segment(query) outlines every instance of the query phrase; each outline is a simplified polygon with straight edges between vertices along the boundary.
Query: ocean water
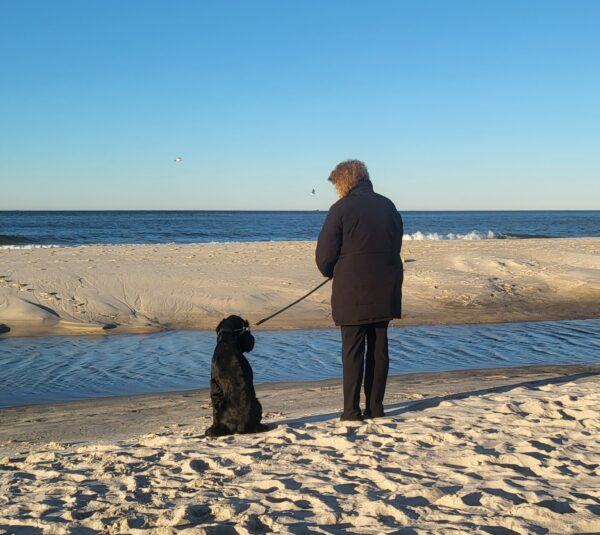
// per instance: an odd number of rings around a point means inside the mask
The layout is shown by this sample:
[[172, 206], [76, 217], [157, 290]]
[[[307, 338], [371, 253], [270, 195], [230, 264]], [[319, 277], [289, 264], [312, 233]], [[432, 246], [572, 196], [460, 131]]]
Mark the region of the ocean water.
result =
[[[215, 343], [215, 334], [207, 332], [173, 331], [146, 335], [122, 335], [97, 337], [0, 338], [0, 407], [108, 396], [204, 388], [209, 387], [210, 363]], [[401, 327], [389, 329], [390, 374], [541, 364], [600, 364], [600, 320], [569, 321], [483, 325]], [[312, 330], [308, 331], [255, 331], [256, 345], [254, 351], [247, 354], [253, 368], [255, 383], [325, 379], [341, 377], [340, 338], [339, 330]]]
[[[69, 246], [101, 244], [188, 243], [304, 240], [316, 240], [327, 212], [317, 211], [127, 211], [54, 211], [44, 212], [0, 211], [0, 248], [51, 246]], [[467, 211], [430, 212], [402, 211], [406, 239], [470, 239], [535, 238], [600, 236], [600, 211]]]

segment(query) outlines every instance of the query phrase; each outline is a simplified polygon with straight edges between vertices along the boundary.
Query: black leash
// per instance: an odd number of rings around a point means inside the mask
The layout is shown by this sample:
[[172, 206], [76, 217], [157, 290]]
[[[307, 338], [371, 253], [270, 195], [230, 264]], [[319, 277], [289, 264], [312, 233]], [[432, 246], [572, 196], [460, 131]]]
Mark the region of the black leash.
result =
[[257, 326], [269, 320], [288, 309], [301, 301], [313, 293], [324, 285], [332, 279], [328, 278], [306, 294], [300, 298], [283, 308], [271, 315], [259, 321], [255, 324]]

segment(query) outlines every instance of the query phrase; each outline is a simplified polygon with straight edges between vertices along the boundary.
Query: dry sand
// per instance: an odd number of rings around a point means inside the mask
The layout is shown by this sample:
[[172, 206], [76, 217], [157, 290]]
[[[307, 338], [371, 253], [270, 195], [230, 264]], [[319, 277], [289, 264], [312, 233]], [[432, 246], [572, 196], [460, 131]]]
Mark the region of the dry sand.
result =
[[201, 391], [3, 409], [0, 430], [0, 533], [333, 533], [600, 533], [600, 366], [548, 366], [537, 367], [406, 375], [390, 379], [386, 418], [348, 425], [337, 420], [341, 396], [339, 381], [288, 385], [263, 385], [258, 388], [271, 432], [206, 440], [208, 395]]
[[[148, 331], [168, 328], [213, 329], [221, 318], [232, 313], [243, 315], [253, 323], [292, 302], [323, 280], [314, 263], [315, 242], [263, 242], [195, 245], [100, 246], [44, 249], [0, 250], [0, 323], [12, 329], [7, 335], [101, 333], [107, 327], [116, 332]], [[404, 246], [405, 277], [402, 324], [468, 323], [588, 318], [600, 317], [600, 238], [568, 239], [451, 241], [408, 241]], [[326, 285], [301, 303], [265, 324], [272, 329], [331, 327], [330, 299], [331, 285]]]

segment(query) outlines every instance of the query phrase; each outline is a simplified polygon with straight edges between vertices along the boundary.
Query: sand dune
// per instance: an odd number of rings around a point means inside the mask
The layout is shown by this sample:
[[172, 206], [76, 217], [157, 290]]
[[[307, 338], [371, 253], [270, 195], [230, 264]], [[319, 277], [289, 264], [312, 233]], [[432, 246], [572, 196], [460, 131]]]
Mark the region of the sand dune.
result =
[[270, 530], [280, 533], [592, 533], [600, 531], [600, 433], [600, 376], [585, 373], [568, 377], [559, 377], [392, 404], [385, 418], [352, 425], [340, 423], [336, 414], [318, 413], [292, 418], [270, 413], [271, 432], [209, 440], [202, 435], [208, 421], [172, 426], [123, 440], [21, 445], [19, 450], [0, 460], [0, 532], [18, 532], [87, 533], [174, 533], [256, 533]]
[[[12, 329], [10, 334], [67, 333], [102, 333], [109, 329], [119, 332], [141, 332], [167, 328], [212, 329], [222, 317], [234, 313], [241, 314], [253, 323], [297, 299], [323, 280], [314, 263], [315, 242], [274, 242], [189, 245], [102, 246], [24, 250], [0, 250], [0, 323]], [[600, 238], [531, 240], [435, 241], [406, 242], [403, 252], [406, 273], [403, 324], [458, 323], [590, 318], [600, 316]], [[270, 328], [308, 328], [333, 326], [329, 305], [331, 286], [327, 285], [301, 303], [265, 324]]]

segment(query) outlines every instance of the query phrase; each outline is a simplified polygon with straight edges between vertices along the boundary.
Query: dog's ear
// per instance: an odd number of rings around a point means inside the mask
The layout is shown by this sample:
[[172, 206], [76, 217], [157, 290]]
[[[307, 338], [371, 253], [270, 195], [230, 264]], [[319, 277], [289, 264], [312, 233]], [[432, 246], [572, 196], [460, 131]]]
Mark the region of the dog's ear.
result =
[[254, 336], [249, 332], [244, 332], [238, 339], [239, 348], [240, 348], [242, 352], [249, 352], [253, 349], [255, 342]]
[[216, 332], [218, 333], [222, 326], [225, 321], [225, 319], [222, 319], [219, 323], [217, 327], [216, 328]]

